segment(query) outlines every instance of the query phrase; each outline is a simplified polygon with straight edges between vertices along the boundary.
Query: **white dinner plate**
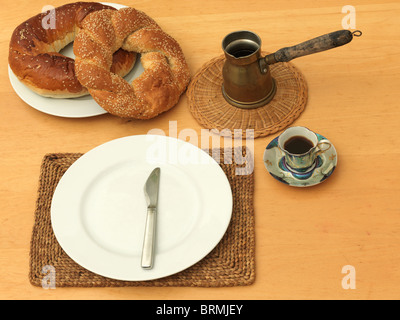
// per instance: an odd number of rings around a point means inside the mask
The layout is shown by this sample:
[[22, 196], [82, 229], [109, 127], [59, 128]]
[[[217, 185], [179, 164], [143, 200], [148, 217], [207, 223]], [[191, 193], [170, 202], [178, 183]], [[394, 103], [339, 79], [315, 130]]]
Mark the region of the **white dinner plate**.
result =
[[[133, 281], [157, 279], [182, 271], [204, 258], [219, 242], [225, 233], [230, 221], [232, 212], [232, 192], [226, 176], [217, 162], [204, 151], [189, 143], [174, 138], [155, 135], [138, 135], [116, 139], [101, 145], [84, 154], [66, 171], [56, 188], [51, 207], [51, 221], [56, 238], [63, 249], [73, 260], [86, 269], [103, 276], [120, 280]], [[153, 270], [141, 269], [141, 254], [144, 234], [147, 205], [144, 194], [144, 185], [150, 173], [156, 166], [161, 168], [157, 225], [156, 253]]]
[[[48, 114], [56, 116], [72, 118], [81, 118], [95, 116], [107, 113], [90, 95], [77, 98], [65, 98], [61, 99], [44, 97], [36, 93], [30, 89], [21, 82], [19, 80], [12, 71], [10, 67], [8, 67], [10, 81], [14, 90], [23, 101], [35, 109]], [[138, 55], [135, 65], [131, 71], [123, 78], [130, 83], [143, 72], [143, 68], [140, 62], [140, 55]], [[60, 51], [63, 55], [74, 59], [75, 57], [73, 53], [73, 42]], [[102, 2], [102, 3], [119, 9], [126, 6], [118, 4]]]

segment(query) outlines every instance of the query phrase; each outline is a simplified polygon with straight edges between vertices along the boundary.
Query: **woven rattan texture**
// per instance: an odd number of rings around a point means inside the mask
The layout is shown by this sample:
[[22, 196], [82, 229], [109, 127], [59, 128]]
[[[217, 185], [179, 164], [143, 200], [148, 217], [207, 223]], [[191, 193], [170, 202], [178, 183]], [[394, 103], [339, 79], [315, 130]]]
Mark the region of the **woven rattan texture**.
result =
[[[82, 154], [72, 153], [47, 154], [42, 161], [33, 230], [31, 239], [29, 280], [33, 286], [42, 286], [42, 282], [46, 278], [46, 266], [51, 266], [56, 274], [55, 287], [121, 287], [144, 286], [186, 286], [213, 287], [251, 285], [255, 279], [255, 235], [253, 201], [254, 179], [252, 170], [248, 171], [246, 175], [236, 175], [236, 168], [240, 167], [234, 160], [232, 164], [224, 164], [224, 153], [221, 148], [220, 157], [220, 164], [230, 183], [233, 195], [233, 210], [231, 222], [226, 233], [218, 245], [203, 259], [191, 267], [181, 272], [161, 279], [146, 281], [123, 281], [111, 279], [95, 274], [85, 269], [73, 261], [62, 249], [56, 239], [51, 226], [50, 210], [53, 193], [61, 177], [66, 171]], [[247, 155], [248, 159], [252, 159], [253, 155], [249, 151]], [[245, 155], [246, 149], [238, 151]]]
[[[308, 97], [308, 89], [306, 81], [304, 77], [298, 69], [291, 63], [278, 63], [270, 66], [271, 74], [276, 81], [277, 91], [272, 101], [266, 105], [255, 109], [243, 109], [232, 106], [225, 99], [222, 94], [222, 70], [225, 59], [224, 54], [206, 63], [194, 76], [188, 88], [187, 93], [189, 104], [189, 108], [194, 118], [204, 127], [208, 129], [216, 129], [215, 132], [223, 136], [234, 136], [234, 130], [241, 130], [242, 137], [245, 138], [247, 129], [254, 129], [254, 138], [266, 136], [277, 132], [287, 127], [297, 119], [304, 110], [306, 106]], [[264, 56], [268, 53], [263, 52]]]

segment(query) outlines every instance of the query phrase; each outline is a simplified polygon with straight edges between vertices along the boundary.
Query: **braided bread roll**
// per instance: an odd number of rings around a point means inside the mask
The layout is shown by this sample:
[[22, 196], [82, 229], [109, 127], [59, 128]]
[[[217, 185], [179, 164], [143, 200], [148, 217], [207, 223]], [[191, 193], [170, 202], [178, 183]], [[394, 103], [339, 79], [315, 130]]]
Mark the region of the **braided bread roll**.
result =
[[[190, 80], [190, 72], [183, 53], [177, 41], [163, 31], [155, 21], [142, 12], [133, 8], [124, 8], [117, 11], [107, 10], [98, 11], [91, 14], [82, 22], [82, 26], [74, 42], [75, 65], [77, 78], [89, 91], [98, 104], [111, 114], [124, 118], [133, 119], [150, 119], [171, 108], [176, 105], [181, 95], [185, 90]], [[132, 52], [141, 53], [141, 62], [144, 69], [143, 73], [130, 84], [117, 74], [110, 72], [113, 53], [120, 48]]]
[[[14, 31], [11, 37], [9, 48], [9, 63], [10, 67], [19, 80], [32, 90], [43, 96], [55, 98], [73, 98], [89, 94], [86, 88], [81, 85], [75, 75], [74, 60], [59, 53], [60, 50], [73, 41], [83, 19], [92, 12], [105, 9], [112, 10], [117, 9], [95, 2], [78, 2], [68, 4], [55, 8], [55, 28], [45, 29], [42, 24], [47, 13], [41, 13], [20, 24]], [[120, 49], [113, 56], [112, 70], [121, 76], [125, 76], [134, 66], [137, 55]]]

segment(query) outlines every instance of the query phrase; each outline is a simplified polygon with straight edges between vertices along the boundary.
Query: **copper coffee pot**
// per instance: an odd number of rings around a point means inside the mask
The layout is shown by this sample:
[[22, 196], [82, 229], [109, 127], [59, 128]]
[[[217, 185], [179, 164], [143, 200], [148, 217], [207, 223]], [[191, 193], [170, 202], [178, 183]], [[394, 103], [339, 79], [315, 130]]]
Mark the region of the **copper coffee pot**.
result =
[[279, 50], [274, 53], [261, 57], [261, 40], [258, 35], [250, 31], [237, 31], [229, 34], [222, 40], [222, 46], [226, 59], [222, 70], [223, 80], [222, 92], [226, 100], [232, 105], [242, 108], [255, 108], [266, 105], [274, 97], [276, 90], [276, 85], [274, 80], [271, 76], [269, 65], [279, 62], [287, 62], [293, 59], [303, 56], [323, 51], [344, 45], [350, 42], [354, 36], [361, 36], [361, 31], [339, 30], [307, 41], [291, 47], [286, 47]]

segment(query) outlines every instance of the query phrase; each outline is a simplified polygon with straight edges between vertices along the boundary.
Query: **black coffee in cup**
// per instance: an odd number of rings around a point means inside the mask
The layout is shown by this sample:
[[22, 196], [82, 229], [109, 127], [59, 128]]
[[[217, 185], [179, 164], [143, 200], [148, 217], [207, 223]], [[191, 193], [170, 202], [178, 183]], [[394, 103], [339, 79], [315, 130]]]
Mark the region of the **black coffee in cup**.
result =
[[293, 154], [302, 154], [307, 153], [310, 149], [314, 147], [313, 143], [309, 140], [306, 138], [302, 136], [294, 136], [290, 138], [284, 143], [284, 149], [290, 153]]

